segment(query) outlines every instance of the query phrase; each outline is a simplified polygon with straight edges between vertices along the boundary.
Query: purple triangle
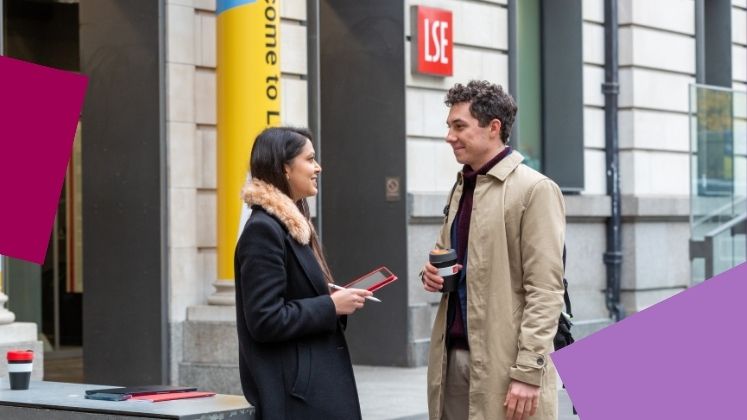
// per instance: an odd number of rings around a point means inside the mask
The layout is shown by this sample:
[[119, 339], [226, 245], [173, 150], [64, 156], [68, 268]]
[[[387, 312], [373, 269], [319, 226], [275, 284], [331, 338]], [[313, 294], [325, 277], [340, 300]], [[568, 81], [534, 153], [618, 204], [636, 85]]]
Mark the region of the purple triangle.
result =
[[44, 260], [76, 129], [84, 99], [87, 77], [75, 73], [57, 70], [0, 56], [0, 154], [0, 243], [0, 254], [42, 264]]
[[742, 265], [676, 295], [551, 355], [582, 420], [747, 419], [747, 413], [742, 403], [747, 397], [747, 364], [744, 360], [747, 342], [747, 263]]

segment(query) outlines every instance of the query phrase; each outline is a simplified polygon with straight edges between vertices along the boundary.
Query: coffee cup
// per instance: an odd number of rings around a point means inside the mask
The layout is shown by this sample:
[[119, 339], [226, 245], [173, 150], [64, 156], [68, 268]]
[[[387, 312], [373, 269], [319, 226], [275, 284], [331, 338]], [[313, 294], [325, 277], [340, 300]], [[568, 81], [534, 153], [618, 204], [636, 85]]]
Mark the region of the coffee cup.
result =
[[438, 269], [438, 275], [444, 279], [443, 288], [442, 286], [441, 292], [446, 293], [456, 291], [460, 277], [460, 272], [459, 267], [457, 264], [457, 255], [455, 249], [433, 249], [429, 255], [429, 262]]
[[11, 390], [27, 390], [29, 386], [33, 362], [33, 350], [11, 350], [7, 352], [7, 365], [10, 381], [10, 386]]

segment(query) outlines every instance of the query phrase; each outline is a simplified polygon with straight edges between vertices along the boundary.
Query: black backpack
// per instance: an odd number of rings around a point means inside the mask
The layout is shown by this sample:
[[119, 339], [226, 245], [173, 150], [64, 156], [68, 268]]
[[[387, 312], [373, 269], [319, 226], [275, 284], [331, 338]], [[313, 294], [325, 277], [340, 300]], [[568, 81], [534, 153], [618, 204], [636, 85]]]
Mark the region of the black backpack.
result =
[[[568, 292], [568, 283], [564, 275], [563, 281], [564, 289], [564, 297], [565, 311], [562, 311], [559, 318], [558, 328], [554, 340], [554, 346], [556, 351], [575, 342], [571, 332], [571, 328], [573, 324], [570, 319], [573, 317], [572, 312], [570, 298]], [[563, 253], [563, 266], [565, 272], [566, 258], [566, 249], [564, 244]]]
[[[565, 311], [561, 311], [559, 318], [558, 327], [554, 339], [554, 347], [556, 351], [561, 349], [575, 342], [571, 332], [572, 325], [571, 318], [573, 317], [572, 312], [570, 298], [568, 292], [568, 283], [564, 273], [563, 281], [564, 289], [564, 297]], [[448, 215], [451, 200], [457, 185], [458, 181], [452, 187], [446, 206], [443, 209], [444, 218], [445, 223]], [[565, 273], [566, 257], [566, 248], [564, 244], [562, 257], [564, 271]]]

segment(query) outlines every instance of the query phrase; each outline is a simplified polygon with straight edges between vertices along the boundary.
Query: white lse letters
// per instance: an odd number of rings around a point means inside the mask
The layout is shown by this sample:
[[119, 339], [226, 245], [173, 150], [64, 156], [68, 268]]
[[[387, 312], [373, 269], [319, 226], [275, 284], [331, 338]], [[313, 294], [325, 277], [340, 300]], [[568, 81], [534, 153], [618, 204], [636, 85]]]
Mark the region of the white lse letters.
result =
[[[439, 62], [443, 64], [448, 64], [448, 58], [446, 52], [446, 46], [448, 45], [448, 41], [446, 37], [446, 30], [448, 27], [448, 22], [436, 21], [432, 22], [432, 26], [429, 19], [425, 19], [424, 22], [425, 26], [424, 30], [425, 38], [425, 61], [430, 62]], [[431, 40], [433, 44], [433, 54], [431, 54]]]

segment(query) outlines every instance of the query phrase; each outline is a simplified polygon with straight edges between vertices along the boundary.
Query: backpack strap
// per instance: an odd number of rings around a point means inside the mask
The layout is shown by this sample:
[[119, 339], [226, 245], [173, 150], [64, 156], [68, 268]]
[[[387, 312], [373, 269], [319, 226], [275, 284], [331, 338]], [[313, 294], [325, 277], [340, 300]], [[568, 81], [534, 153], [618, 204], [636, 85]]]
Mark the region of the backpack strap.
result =
[[[571, 304], [570, 298], [568, 292], [568, 283], [564, 275], [563, 279], [564, 291], [564, 301], [567, 314], [571, 317], [573, 317], [572, 313]], [[566, 260], [566, 247], [564, 243], [562, 258], [563, 264], [564, 273], [565, 272]]]
[[459, 178], [457, 175], [457, 179], [451, 189], [448, 199], [444, 208], [443, 211], [445, 221], [448, 216], [449, 211], [451, 202], [456, 188], [459, 183]]

